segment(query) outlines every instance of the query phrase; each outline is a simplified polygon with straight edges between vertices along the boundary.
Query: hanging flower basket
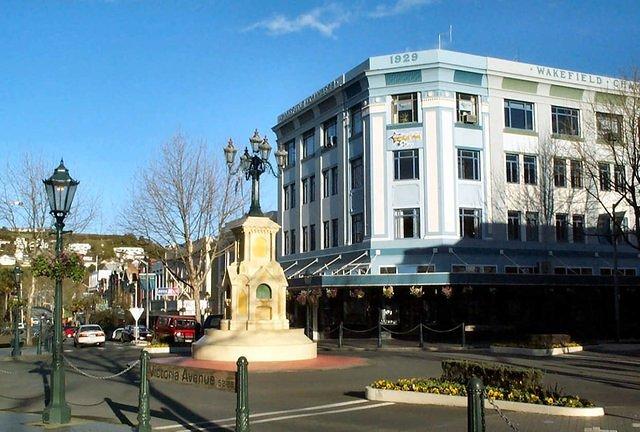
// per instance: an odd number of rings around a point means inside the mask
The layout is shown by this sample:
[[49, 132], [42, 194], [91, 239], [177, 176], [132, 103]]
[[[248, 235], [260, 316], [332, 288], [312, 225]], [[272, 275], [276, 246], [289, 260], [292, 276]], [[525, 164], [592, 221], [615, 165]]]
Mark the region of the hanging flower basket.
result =
[[317, 287], [307, 291], [307, 299], [309, 303], [313, 305], [317, 304], [322, 294], [322, 292], [321, 288]]
[[384, 297], [389, 299], [393, 297], [394, 295], [394, 290], [393, 286], [389, 285], [390, 286], [385, 286], [382, 291]]
[[326, 291], [326, 296], [329, 298], [336, 298], [337, 296], [337, 288], [326, 288], [325, 293]]
[[55, 279], [70, 279], [76, 283], [82, 282], [84, 278], [86, 270], [81, 258], [78, 254], [63, 251], [58, 258], [55, 254], [47, 253], [39, 255], [33, 258], [31, 265], [34, 276], [39, 277], [45, 277]]
[[453, 294], [453, 290], [451, 286], [445, 286], [441, 288], [442, 295], [446, 298], [449, 299]]
[[350, 290], [350, 295], [352, 298], [361, 299], [365, 296], [365, 291], [360, 288], [355, 288]]
[[301, 290], [296, 297], [296, 301], [301, 305], [306, 305], [308, 300], [308, 294], [307, 290]]
[[415, 286], [411, 286], [409, 290], [411, 295], [417, 298], [419, 298], [423, 296], [424, 294], [422, 286], [417, 286], [413, 285]]

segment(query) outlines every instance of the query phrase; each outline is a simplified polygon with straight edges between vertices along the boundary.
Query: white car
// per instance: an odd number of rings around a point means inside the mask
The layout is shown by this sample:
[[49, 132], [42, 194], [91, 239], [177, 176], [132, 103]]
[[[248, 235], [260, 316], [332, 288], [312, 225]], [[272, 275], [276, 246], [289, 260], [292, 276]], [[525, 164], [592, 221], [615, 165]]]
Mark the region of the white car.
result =
[[95, 344], [99, 346], [104, 346], [105, 340], [105, 333], [99, 325], [92, 324], [94, 325], [81, 325], [77, 330], [74, 337], [74, 346], [91, 345]]

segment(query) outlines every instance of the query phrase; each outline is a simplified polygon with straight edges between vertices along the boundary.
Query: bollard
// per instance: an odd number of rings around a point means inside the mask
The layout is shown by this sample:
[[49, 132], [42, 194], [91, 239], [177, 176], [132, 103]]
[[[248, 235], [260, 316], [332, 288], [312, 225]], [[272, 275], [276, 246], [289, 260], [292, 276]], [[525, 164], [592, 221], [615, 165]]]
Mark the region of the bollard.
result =
[[341, 348], [342, 348], [343, 344], [343, 324], [341, 321], [339, 325], [338, 343], [338, 347]]
[[420, 323], [419, 328], [419, 346], [420, 348], [424, 348], [423, 328], [423, 327], [422, 323]]
[[237, 360], [236, 385], [237, 404], [236, 409], [236, 423], [235, 432], [250, 432], [248, 396], [248, 362], [246, 357], [242, 356]]
[[138, 414], [137, 416], [138, 424], [136, 431], [139, 432], [151, 432], [149, 398], [149, 384], [147, 374], [149, 359], [149, 354], [146, 350], [142, 350], [140, 356], [140, 386], [139, 391]]
[[382, 333], [381, 335], [382, 330], [380, 320], [378, 323], [378, 333], [377, 348], [382, 348]]
[[465, 325], [465, 324], [463, 321], [461, 328], [461, 347], [464, 348], [466, 344]]
[[484, 389], [482, 380], [476, 377], [472, 377], [469, 382], [467, 388], [467, 397], [468, 399], [467, 404], [468, 432], [485, 432], [484, 405]]
[[42, 317], [39, 322], [39, 333], [37, 339], [37, 343], [36, 354], [41, 356], [42, 352], [42, 343], [43, 333]]

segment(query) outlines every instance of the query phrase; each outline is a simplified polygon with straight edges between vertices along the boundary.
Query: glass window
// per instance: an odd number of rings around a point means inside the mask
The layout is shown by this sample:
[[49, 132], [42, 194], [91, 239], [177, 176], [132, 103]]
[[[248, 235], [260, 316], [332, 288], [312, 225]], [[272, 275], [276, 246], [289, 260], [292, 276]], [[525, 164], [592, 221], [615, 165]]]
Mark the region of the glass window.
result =
[[519, 154], [507, 153], [506, 156], [506, 181], [510, 183], [519, 183]]
[[525, 155], [523, 157], [524, 179], [524, 183], [533, 185], [537, 184], [537, 156]]
[[309, 201], [309, 180], [310, 179], [306, 178], [302, 180], [302, 203], [306, 205]]
[[296, 252], [297, 246], [296, 231], [295, 229], [291, 229], [290, 233], [291, 241], [291, 254], [295, 254]]
[[572, 234], [574, 243], [584, 243], [585, 241], [584, 217], [584, 215], [574, 214], [572, 217]]
[[290, 254], [290, 240], [289, 233], [288, 231], [284, 231], [284, 255], [286, 255]]
[[564, 243], [568, 241], [568, 221], [567, 214], [560, 214], [556, 214], [555, 222], [556, 224], [556, 241]]
[[619, 192], [623, 192], [625, 189], [626, 180], [625, 175], [625, 170], [623, 165], [616, 164], [614, 167], [614, 187], [615, 191]]
[[338, 247], [339, 237], [338, 218], [331, 220], [331, 233], [332, 239], [331, 243], [332, 247]]
[[597, 125], [597, 130], [598, 138], [603, 140], [609, 143], [619, 141], [622, 136], [622, 123], [623, 117], [620, 115], [598, 112], [596, 113]]
[[408, 209], [394, 209], [395, 231], [395, 239], [412, 238], [420, 238], [420, 212], [419, 208], [410, 208]]
[[361, 105], [356, 105], [349, 110], [350, 118], [350, 136], [352, 137], [356, 136], [361, 135], [363, 130]]
[[554, 158], [554, 185], [557, 187], [566, 187], [566, 163], [565, 159], [558, 158]]
[[326, 249], [330, 247], [330, 229], [329, 221], [324, 221], [323, 224], [323, 248]]
[[284, 203], [284, 209], [287, 210], [290, 208], [290, 189], [288, 185], [286, 187], [285, 185], [283, 189], [284, 195], [283, 199]]
[[310, 250], [312, 251], [316, 250], [316, 233], [315, 224], [311, 224], [309, 227], [309, 240]]
[[330, 170], [325, 170], [322, 172], [323, 186], [323, 198], [329, 197], [330, 193]]
[[289, 185], [290, 193], [290, 208], [295, 208], [296, 204], [296, 190], [295, 183], [293, 183]]
[[536, 242], [539, 241], [539, 212], [526, 212], [526, 241], [532, 241]]
[[413, 149], [411, 150], [402, 150], [394, 151], [394, 180], [419, 179], [419, 153], [418, 149]]
[[308, 226], [303, 226], [302, 229], [303, 245], [302, 252], [307, 252], [309, 249], [309, 231]]
[[511, 128], [529, 130], [534, 130], [533, 119], [533, 103], [511, 100], [504, 100], [505, 127]]
[[600, 190], [607, 191], [611, 190], [611, 180], [610, 165], [607, 163], [599, 163], [599, 176]]
[[361, 157], [354, 159], [350, 161], [351, 168], [351, 188], [355, 189], [363, 187], [364, 183], [363, 172], [363, 161]]
[[470, 124], [478, 124], [477, 105], [478, 97], [475, 95], [460, 93], [456, 93], [457, 113], [457, 121], [460, 122]]
[[574, 159], [570, 161], [571, 179], [571, 184], [572, 188], [583, 188], [583, 170], [582, 161]]
[[459, 211], [460, 233], [461, 237], [466, 238], [474, 238], [478, 239], [481, 238], [481, 209], [476, 209], [460, 208]]
[[480, 152], [476, 150], [470, 150], [458, 149], [458, 178], [466, 180], [480, 180], [480, 171], [479, 156]]
[[520, 223], [521, 213], [518, 211], [508, 211], [508, 223], [507, 228], [508, 240], [520, 240], [521, 236], [520, 233]]
[[352, 244], [359, 243], [363, 242], [364, 232], [364, 228], [363, 213], [358, 213], [351, 216], [352, 230]]
[[434, 273], [435, 271], [435, 265], [433, 264], [429, 264], [427, 265], [418, 265], [416, 269], [416, 272], [419, 273]]
[[331, 194], [333, 195], [337, 195], [338, 193], [339, 188], [338, 177], [338, 169], [337, 167], [333, 167], [332, 169], [331, 167], [331, 186], [332, 190]]
[[406, 93], [408, 94], [392, 95], [392, 107], [393, 123], [395, 124], [417, 122], [418, 120], [418, 100], [417, 93]]
[[379, 269], [379, 273], [382, 274], [395, 274], [397, 273], [397, 269], [396, 266], [380, 266]]
[[284, 148], [287, 152], [286, 163], [286, 167], [290, 167], [295, 165], [296, 161], [296, 149], [295, 140], [291, 140], [284, 144]]
[[579, 122], [579, 110], [577, 109], [556, 106], [552, 106], [552, 132], [556, 134], [579, 136], [580, 135]]
[[303, 134], [303, 158], [307, 158], [312, 157], [315, 153], [315, 130], [313, 129]]
[[315, 182], [315, 175], [313, 175], [309, 177], [309, 202], [311, 202], [315, 201], [315, 189], [316, 191]]
[[323, 146], [326, 148], [331, 148], [337, 146], [337, 121], [336, 117], [335, 117], [323, 123]]

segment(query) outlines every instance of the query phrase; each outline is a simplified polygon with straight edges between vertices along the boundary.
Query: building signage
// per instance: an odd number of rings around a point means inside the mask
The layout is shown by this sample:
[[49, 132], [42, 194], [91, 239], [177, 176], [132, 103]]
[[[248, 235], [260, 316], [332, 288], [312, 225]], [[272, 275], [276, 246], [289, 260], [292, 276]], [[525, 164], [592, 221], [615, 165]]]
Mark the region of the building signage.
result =
[[584, 73], [542, 66], [532, 66], [530, 70], [535, 70], [540, 77], [556, 79], [579, 84], [603, 86], [617, 90], [624, 91], [640, 90], [640, 88], [637, 83], [632, 82], [621, 79], [615, 79]]
[[278, 121], [279, 123], [291, 116], [299, 112], [305, 108], [318, 99], [326, 95], [335, 89], [339, 87], [344, 84], [345, 79], [344, 74], [339, 77], [335, 79], [302, 101], [283, 113], [278, 116]]
[[152, 379], [182, 384], [211, 388], [223, 391], [236, 392], [236, 372], [228, 371], [204, 369], [150, 362], [147, 374], [148, 379]]
[[422, 140], [422, 135], [420, 132], [402, 133], [394, 132], [390, 138], [395, 145], [400, 146], [404, 146], [408, 144], [413, 142], [417, 142]]

